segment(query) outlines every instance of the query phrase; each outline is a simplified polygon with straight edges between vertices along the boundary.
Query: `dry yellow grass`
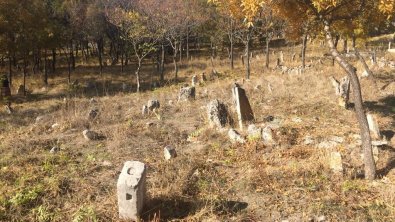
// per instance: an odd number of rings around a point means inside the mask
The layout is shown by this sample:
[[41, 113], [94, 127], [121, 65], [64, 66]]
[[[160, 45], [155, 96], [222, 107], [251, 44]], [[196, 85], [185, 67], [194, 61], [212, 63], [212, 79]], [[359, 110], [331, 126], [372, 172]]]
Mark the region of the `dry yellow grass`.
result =
[[[235, 70], [229, 70], [227, 60], [215, 60], [214, 68], [220, 73], [197, 88], [197, 100], [189, 103], [176, 103], [180, 84], [170, 84], [152, 91], [148, 90], [140, 94], [120, 92], [123, 81], [134, 83], [132, 75], [113, 75], [119, 67], [107, 68], [102, 77], [92, 69], [78, 68], [72, 76], [79, 78], [82, 86], [88, 81], [93, 80], [99, 83], [97, 88], [87, 92], [82, 88], [69, 91], [64, 75], [50, 79], [50, 86], [46, 92], [42, 92], [40, 83], [29, 78], [29, 87], [34, 93], [22, 103], [13, 104], [16, 112], [13, 116], [0, 112], [0, 221], [118, 221], [116, 193], [116, 180], [125, 160], [139, 160], [148, 164], [148, 199], [142, 218], [146, 221], [275, 221], [310, 221], [324, 215], [328, 221], [395, 221], [394, 170], [394, 148], [389, 146], [380, 148], [378, 166], [380, 178], [371, 183], [358, 178], [359, 166], [355, 165], [353, 149], [348, 146], [359, 131], [353, 111], [340, 108], [328, 78], [332, 75], [340, 79], [344, 74], [337, 64], [332, 68], [330, 59], [323, 60], [323, 65], [316, 63], [316, 58], [321, 57], [324, 51], [313, 45], [307, 53], [313, 65], [301, 75], [290, 75], [263, 69], [263, 55], [252, 59], [252, 79], [243, 81], [244, 71], [239, 60]], [[226, 134], [207, 128], [205, 104], [214, 99], [220, 99], [230, 108], [233, 118], [237, 118], [232, 109], [231, 84], [235, 81], [240, 82], [247, 92], [258, 124], [264, 123], [264, 118], [270, 115], [281, 121], [281, 127], [275, 131], [280, 146], [267, 147], [256, 140], [243, 145], [233, 145], [228, 140]], [[375, 82], [362, 78], [363, 95], [369, 110], [378, 114], [381, 131], [393, 132], [395, 119], [394, 94], [380, 88], [394, 80], [394, 72], [387, 70], [375, 71]], [[191, 75], [204, 72], [209, 76], [212, 69], [210, 62], [204, 58], [191, 60], [188, 68], [184, 63], [180, 78], [189, 83]], [[333, 150], [340, 151], [344, 157], [345, 173], [342, 178], [332, 174], [327, 163], [328, 153]], [[332, 136], [344, 137], [345, 142], [334, 148], [327, 150], [304, 144], [306, 134], [320, 142]], [[158, 115], [141, 116], [141, 108], [152, 97], [162, 102]], [[105, 135], [105, 140], [87, 142], [83, 139], [82, 132], [86, 127]], [[176, 147], [179, 156], [171, 162], [164, 162], [162, 148], [170, 144]], [[296, 67], [300, 61], [288, 62], [293, 49], [283, 48], [287, 66]], [[99, 116], [93, 121], [86, 120], [89, 110], [95, 107], [99, 108]], [[48, 153], [53, 146], [59, 146], [61, 150], [55, 154]], [[35, 123], [36, 116], [46, 116], [40, 123]], [[91, 96], [98, 100], [94, 105], [89, 100]], [[166, 76], [172, 77], [170, 65]], [[52, 130], [53, 123], [58, 123], [59, 127]], [[147, 67], [142, 73], [153, 72]], [[186, 141], [192, 135], [194, 143]], [[294, 121], [299, 117], [303, 122]], [[273, 91], [269, 91], [269, 83]]]

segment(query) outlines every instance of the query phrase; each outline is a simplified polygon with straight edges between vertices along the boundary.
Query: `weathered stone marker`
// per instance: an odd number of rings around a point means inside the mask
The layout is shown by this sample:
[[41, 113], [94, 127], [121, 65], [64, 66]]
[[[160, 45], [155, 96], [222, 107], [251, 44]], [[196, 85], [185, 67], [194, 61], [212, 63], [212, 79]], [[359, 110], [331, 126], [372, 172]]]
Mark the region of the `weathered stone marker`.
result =
[[233, 88], [232, 89], [233, 98], [236, 109], [238, 116], [240, 129], [243, 129], [243, 123], [250, 121], [254, 121], [254, 115], [247, 97], [245, 90], [241, 88], [238, 84], [235, 84]]
[[230, 129], [228, 132], [228, 135], [232, 143], [240, 143], [242, 144], [246, 142], [244, 138], [235, 130], [234, 129]]
[[137, 161], [126, 161], [117, 182], [117, 191], [118, 201], [119, 217], [122, 219], [138, 221], [140, 215], [142, 211], [144, 203], [146, 189], [145, 185], [146, 175], [146, 168], [145, 164]]
[[330, 167], [334, 173], [343, 173], [342, 157], [340, 153], [338, 152], [331, 152], [329, 162]]
[[220, 128], [223, 128], [228, 122], [228, 112], [226, 106], [218, 100], [217, 99], [210, 102], [207, 107], [208, 117], [210, 125], [213, 126]]
[[182, 101], [188, 101], [193, 100], [195, 99], [196, 91], [194, 86], [190, 87], [182, 87], [180, 90], [179, 95], [179, 99], [177, 100]]
[[376, 120], [375, 116], [372, 114], [367, 114], [367, 118], [370, 131], [372, 134], [373, 139], [377, 139], [380, 140], [382, 139], [382, 135], [381, 134], [377, 123]]
[[149, 100], [147, 104], [147, 107], [149, 111], [154, 111], [154, 109], [159, 109], [160, 107], [160, 102], [157, 100]]
[[192, 86], [196, 87], [194, 86], [196, 86], [198, 82], [197, 77], [195, 74], [192, 78], [192, 83], [191, 81]]

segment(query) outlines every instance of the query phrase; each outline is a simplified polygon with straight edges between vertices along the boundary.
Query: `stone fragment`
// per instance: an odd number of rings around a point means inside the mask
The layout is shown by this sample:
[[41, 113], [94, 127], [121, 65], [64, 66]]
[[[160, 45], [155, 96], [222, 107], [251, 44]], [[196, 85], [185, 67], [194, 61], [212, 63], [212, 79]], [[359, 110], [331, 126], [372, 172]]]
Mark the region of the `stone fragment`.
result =
[[175, 148], [171, 146], [166, 146], [164, 149], [164, 154], [165, 160], [169, 160], [174, 158], [177, 157], [177, 153]]
[[308, 135], [304, 137], [304, 141], [303, 144], [306, 145], [311, 145], [315, 143], [315, 140], [309, 135]]
[[55, 123], [50, 127], [53, 129], [55, 129], [59, 127], [61, 125], [57, 123]]
[[98, 140], [100, 136], [99, 135], [99, 134], [93, 131], [89, 130], [84, 130], [83, 133], [84, 138], [87, 140]]
[[144, 115], [148, 114], [149, 110], [148, 111], [148, 106], [144, 105], [142, 109], [142, 115]]
[[117, 192], [118, 202], [119, 218], [126, 220], [138, 221], [142, 211], [145, 199], [146, 187], [146, 168], [145, 164], [140, 162], [134, 161], [126, 161], [117, 182]]
[[9, 105], [5, 105], [4, 107], [7, 114], [11, 115], [13, 112], [14, 114], [14, 112], [13, 108]]
[[60, 148], [56, 146], [54, 147], [52, 147], [50, 151], [50, 153], [56, 153], [60, 151]]
[[276, 143], [274, 139], [273, 132], [272, 128], [268, 126], [262, 129], [262, 135], [263, 143], [268, 146], [275, 145]]
[[261, 139], [262, 137], [262, 128], [257, 127], [255, 124], [250, 124], [247, 129], [248, 134], [248, 138], [253, 140], [256, 139]]
[[330, 78], [333, 86], [334, 86], [335, 90], [335, 94], [340, 97], [339, 98], [338, 102], [341, 107], [346, 108], [348, 107], [348, 104], [350, 92], [350, 81], [348, 77], [346, 76], [340, 80], [340, 82], [338, 81], [333, 77]]
[[340, 153], [338, 152], [331, 152], [330, 157], [329, 166], [330, 164], [330, 169], [335, 173], [343, 173], [342, 157]]
[[233, 100], [236, 107], [236, 109], [238, 116], [240, 129], [243, 129], [243, 124], [250, 121], [254, 121], [254, 115], [248, 99], [245, 90], [241, 88], [238, 84], [234, 84], [234, 86], [232, 89]]
[[194, 86], [190, 87], [183, 87], [180, 89], [178, 101], [187, 101], [194, 100], [195, 98], [196, 90]]
[[233, 143], [241, 143], [241, 144], [245, 143], [245, 139], [235, 130], [234, 129], [230, 129], [228, 132], [228, 135], [230, 139]]
[[195, 74], [193, 77], [192, 75], [192, 78], [191, 83], [194, 88], [196, 86], [198, 82], [197, 77]]
[[375, 139], [381, 140], [382, 136], [379, 129], [378, 124], [377, 124], [375, 116], [372, 114], [367, 114], [367, 118], [369, 126], [370, 131], [372, 135], [372, 138]]
[[154, 109], [159, 109], [160, 107], [160, 103], [159, 101], [154, 99], [155, 100], [149, 100], [147, 104], [147, 107], [149, 111], [154, 111]]
[[218, 100], [217, 99], [210, 102], [207, 107], [208, 117], [210, 126], [214, 126], [219, 128], [223, 128], [228, 122], [228, 112], [226, 106]]

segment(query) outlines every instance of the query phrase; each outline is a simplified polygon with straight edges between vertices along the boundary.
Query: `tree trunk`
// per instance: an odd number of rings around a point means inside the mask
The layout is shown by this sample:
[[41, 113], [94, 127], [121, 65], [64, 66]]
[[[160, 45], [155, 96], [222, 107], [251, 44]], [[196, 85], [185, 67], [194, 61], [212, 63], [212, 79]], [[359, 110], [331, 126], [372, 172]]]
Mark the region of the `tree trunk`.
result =
[[365, 178], [369, 180], [375, 179], [376, 173], [376, 168], [375, 163], [373, 158], [372, 149], [371, 138], [367, 118], [364, 111], [362, 98], [361, 89], [358, 77], [356, 73], [356, 69], [350, 64], [341, 56], [337, 50], [333, 40], [330, 28], [329, 23], [325, 22], [325, 25], [324, 29], [331, 53], [338, 63], [347, 73], [350, 79], [353, 89], [355, 108], [357, 119], [359, 123], [361, 135], [362, 143], [362, 147], [364, 152]]
[[230, 56], [231, 68], [233, 71], [234, 67], [234, 40], [233, 25], [234, 25], [233, 23], [233, 19], [231, 19], [230, 24], [230, 31], [229, 35], [230, 45]]
[[125, 55], [124, 45], [122, 42], [120, 48], [121, 46], [121, 73], [125, 72], [124, 71], [124, 53]]
[[187, 31], [186, 42], [186, 57], [188, 62], [190, 57], [189, 56], [189, 52], [190, 54], [189, 49], [190, 51], [189, 47], [189, 38], [190, 34], [189, 31], [190, 33], [189, 27], [187, 27]]
[[9, 77], [8, 75], [9, 84], [10, 90], [12, 86], [12, 58], [13, 57], [9, 56]]
[[54, 73], [56, 69], [56, 50], [54, 47], [52, 50], [52, 72]]
[[180, 39], [179, 50], [180, 55], [179, 60], [180, 64], [182, 61], [182, 39]]
[[266, 39], [266, 47], [265, 51], [266, 55], [266, 60], [265, 64], [266, 62], [266, 66], [267, 70], [269, 68], [270, 58], [269, 52], [270, 44], [270, 38], [269, 35]]
[[360, 55], [359, 51], [355, 48], [353, 48], [355, 52], [355, 54], [362, 64], [366, 72], [368, 73], [369, 77], [372, 77], [373, 75], [372, 71], [371, 71], [366, 62], [364, 58]]
[[48, 76], [47, 61], [47, 49], [45, 49], [44, 52], [44, 83], [47, 87], [48, 83]]
[[97, 43], [97, 50], [99, 62], [100, 70], [100, 71], [101, 76], [103, 72], [103, 68], [102, 53], [102, 48], [103, 40], [104, 39], [100, 38]]
[[306, 33], [303, 37], [302, 44], [302, 49], [301, 53], [302, 57], [302, 68], [304, 69], [306, 64], [305, 63], [306, 56], [307, 40], [307, 35]]
[[[335, 36], [334, 46], [337, 51], [338, 40], [339, 42], [340, 36], [338, 35]], [[332, 66], [336, 65], [335, 64], [335, 59], [333, 56], [332, 61]]]
[[76, 64], [74, 53], [73, 45], [73, 41], [71, 41], [70, 44], [70, 54], [72, 69], [75, 70]]
[[178, 49], [177, 46], [177, 41], [175, 41], [173, 51], [174, 49], [173, 56], [174, 69], [175, 73], [175, 81], [179, 80], [178, 79], [178, 71], [177, 56]]
[[27, 60], [25, 56], [24, 60], [23, 75], [23, 84], [24, 96], [26, 96], [26, 84], [27, 68]]
[[164, 71], [165, 55], [165, 47], [163, 43], [161, 45], [161, 54], [160, 69], [160, 79], [162, 83], [164, 80]]
[[138, 66], [136, 72], [135, 71], [136, 78], [137, 90], [136, 88], [137, 93], [139, 93], [141, 88], [140, 83], [140, 73], [141, 63], [141, 59], [138, 59]]
[[251, 37], [251, 29], [250, 29], [247, 35], [246, 48], [246, 56], [247, 60], [246, 65], [246, 79], [249, 79], [250, 77], [250, 47], [251, 39], [250, 41]]
[[343, 51], [344, 53], [348, 52], [348, 45], [347, 38], [344, 38], [343, 41]]

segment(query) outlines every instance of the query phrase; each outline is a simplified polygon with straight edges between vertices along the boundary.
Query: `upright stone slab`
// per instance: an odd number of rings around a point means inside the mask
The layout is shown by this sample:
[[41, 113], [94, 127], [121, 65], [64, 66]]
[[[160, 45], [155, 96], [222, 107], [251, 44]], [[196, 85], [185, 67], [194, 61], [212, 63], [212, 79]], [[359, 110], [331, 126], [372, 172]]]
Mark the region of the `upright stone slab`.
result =
[[199, 82], [197, 81], [197, 77], [195, 74], [192, 78], [192, 79], [191, 83], [194, 88], [197, 84]]
[[228, 112], [225, 105], [218, 100], [217, 99], [210, 102], [207, 107], [208, 117], [210, 125], [213, 126], [220, 128], [224, 128], [228, 121]]
[[147, 106], [148, 110], [152, 112], [153, 111], [155, 110], [153, 109], [159, 109], [160, 107], [160, 102], [158, 100], [154, 99], [155, 100], [150, 100], [148, 101]]
[[240, 129], [243, 129], [243, 124], [249, 121], [254, 121], [254, 115], [249, 102], [245, 90], [241, 88], [238, 84], [235, 84], [232, 90], [232, 91], [234, 102], [238, 116]]
[[180, 90], [179, 95], [179, 99], [177, 100], [182, 101], [188, 101], [193, 100], [195, 99], [196, 91], [195, 87], [193, 86], [191, 87], [182, 87]]
[[146, 169], [145, 164], [140, 162], [134, 161], [126, 161], [117, 182], [117, 190], [118, 202], [119, 216], [121, 219], [137, 221], [138, 220], [143, 208], [146, 189], [145, 183], [146, 177]]
[[382, 139], [382, 135], [381, 134], [377, 123], [375, 118], [373, 114], [367, 114], [367, 118], [370, 131], [372, 134], [373, 139], [377, 139], [380, 140]]

